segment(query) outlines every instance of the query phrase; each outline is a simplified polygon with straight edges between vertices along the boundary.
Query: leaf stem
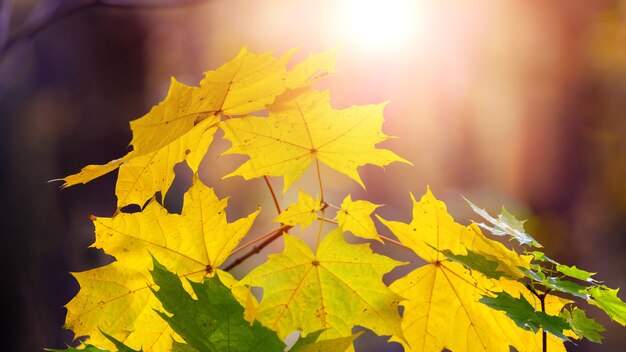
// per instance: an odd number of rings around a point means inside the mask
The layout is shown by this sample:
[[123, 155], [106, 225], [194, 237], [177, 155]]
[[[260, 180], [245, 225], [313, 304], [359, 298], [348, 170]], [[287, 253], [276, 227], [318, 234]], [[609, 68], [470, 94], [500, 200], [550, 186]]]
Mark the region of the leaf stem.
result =
[[[316, 241], [316, 247], [315, 245], [316, 250], [316, 254], [319, 246], [320, 240], [321, 238], [324, 221], [320, 221], [320, 223]], [[327, 205], [321, 209], [322, 214], [321, 218], [324, 219], [325, 219], [325, 211], [327, 207]], [[326, 204], [328, 203], [323, 203]]]
[[229, 255], [233, 255], [258, 242], [275, 234], [279, 232], [287, 231], [292, 226], [288, 225], [282, 225], [282, 226], [267, 233], [262, 235], [247, 243], [233, 250]]
[[324, 203], [324, 193], [321, 175], [319, 161], [316, 157], [315, 161], [316, 163], [316, 168], [317, 176], [320, 192], [321, 202]]
[[269, 179], [267, 176], [263, 176], [263, 178], [270, 192], [276, 209], [279, 215], [283, 212], [282, 211], [279, 203], [275, 193], [271, 184], [269, 181]]
[[[280, 237], [290, 229], [294, 227], [290, 225], [284, 225], [279, 228], [265, 235], [260, 236], [264, 238], [268, 236], [268, 238], [257, 246], [255, 246], [248, 252], [227, 266], [222, 269], [225, 271], [229, 271], [239, 265], [252, 256], [259, 253], [263, 249], [273, 242], [275, 240]], [[253, 242], [257, 242], [260, 238], [255, 240], [250, 243], [245, 245], [240, 248], [234, 250], [231, 254], [239, 251], [243, 249], [243, 247], [248, 247]]]

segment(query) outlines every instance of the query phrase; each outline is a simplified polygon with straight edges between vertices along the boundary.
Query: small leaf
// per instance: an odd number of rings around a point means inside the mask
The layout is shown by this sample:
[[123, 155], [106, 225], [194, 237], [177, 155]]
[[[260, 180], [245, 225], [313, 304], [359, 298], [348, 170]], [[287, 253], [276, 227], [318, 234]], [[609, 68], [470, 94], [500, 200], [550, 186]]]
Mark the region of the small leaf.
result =
[[576, 283], [571, 281], [555, 277], [546, 277], [542, 282], [545, 286], [551, 289], [566, 293], [582, 298], [586, 299], [587, 297], [586, 290], [587, 288]]
[[576, 283], [571, 281], [555, 277], [550, 276], [546, 276], [541, 267], [539, 267], [535, 270], [524, 268], [519, 269], [524, 273], [526, 277], [551, 289], [561, 292], [566, 293], [582, 298], [587, 299], [587, 288]]
[[528, 253], [532, 255], [533, 255], [535, 260], [551, 263], [556, 265], [560, 264], [559, 263], [551, 259], [545, 255], [545, 253], [538, 251], [532, 251]]
[[489, 215], [485, 209], [480, 208], [464, 197], [465, 200], [472, 209], [475, 212], [489, 222], [492, 226], [487, 225], [483, 223], [478, 223], [478, 225], [486, 229], [495, 235], [500, 236], [508, 235], [517, 240], [521, 244], [541, 248], [542, 246], [531, 236], [524, 231], [523, 224], [526, 221], [519, 221], [503, 207], [501, 213], [497, 219]]
[[493, 309], [504, 311], [509, 318], [510, 318], [521, 328], [535, 332], [541, 329], [560, 338], [565, 341], [569, 340], [562, 332], [570, 327], [564, 319], [558, 316], [553, 316], [536, 310], [524, 296], [517, 298], [513, 297], [508, 292], [492, 292], [496, 297], [483, 296], [479, 301]]
[[592, 298], [588, 300], [588, 302], [597, 306], [606, 312], [611, 318], [613, 320], [626, 327], [626, 304], [617, 295], [619, 289], [611, 289], [603, 285], [589, 287], [588, 291]]
[[598, 282], [591, 277], [596, 274], [598, 274], [576, 268], [576, 266], [570, 266], [559, 264], [556, 266], [556, 270], [566, 275], [583, 281], [592, 282]]
[[274, 221], [293, 226], [300, 225], [302, 229], [304, 229], [317, 219], [318, 215], [317, 213], [322, 207], [319, 197], [313, 198], [307, 193], [300, 190], [299, 193], [297, 202], [291, 205], [285, 210], [279, 214], [279, 215]]
[[189, 282], [197, 299], [193, 299], [183, 287], [178, 275], [170, 272], [154, 259], [154, 268], [151, 272], [155, 284], [159, 286], [158, 290], [151, 289], [153, 293], [161, 302], [164, 309], [170, 314], [158, 313], [172, 327], [175, 332], [182, 336], [189, 346], [201, 352], [242, 351], [279, 351], [283, 349], [284, 345], [275, 332], [264, 327], [256, 320], [252, 325], [244, 319], [244, 309], [233, 296], [230, 290], [220, 282], [218, 275], [211, 278], [206, 277], [203, 283]]
[[362, 200], [352, 201], [350, 194], [342, 202], [341, 207], [336, 216], [340, 228], [344, 231], [349, 231], [356, 236], [369, 239], [373, 239], [382, 242], [378, 234], [373, 221], [370, 215], [381, 205], [374, 204], [370, 202]]
[[450, 250], [447, 249], [439, 252], [443, 253], [450, 261], [459, 263], [471, 270], [475, 270], [483, 274], [489, 278], [495, 279], [499, 279], [506, 274], [505, 273], [497, 270], [499, 264], [497, 261], [489, 260], [483, 256], [468, 249], [466, 255], [453, 254]]
[[585, 338], [593, 342], [601, 343], [603, 338], [600, 333], [606, 330], [605, 328], [593, 319], [587, 317], [584, 310], [574, 307], [571, 312], [565, 309], [560, 313], [561, 317], [567, 321], [576, 335], [582, 338]]

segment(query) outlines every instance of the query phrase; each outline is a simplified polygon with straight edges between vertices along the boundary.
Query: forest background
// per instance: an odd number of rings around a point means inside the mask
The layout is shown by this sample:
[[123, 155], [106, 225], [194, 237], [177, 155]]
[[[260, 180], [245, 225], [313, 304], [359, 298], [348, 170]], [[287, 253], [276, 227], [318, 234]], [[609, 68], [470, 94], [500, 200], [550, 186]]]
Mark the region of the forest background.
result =
[[[387, 8], [356, 1], [216, 0], [143, 1], [133, 0], [1, 0], [0, 5], [0, 158], [1, 293], [4, 349], [18, 352], [63, 346], [72, 340], [71, 333], [62, 329], [65, 313], [63, 306], [79, 289], [69, 272], [93, 268], [110, 260], [99, 251], [85, 248], [94, 240], [89, 214], [110, 216], [115, 207], [114, 189], [115, 175], [62, 191], [46, 181], [78, 171], [85, 164], [106, 162], [125, 153], [130, 139], [129, 121], [140, 116], [165, 96], [172, 75], [184, 83], [196, 83], [204, 71], [215, 68], [234, 57], [244, 45], [256, 53], [274, 50], [277, 56], [294, 47], [299, 47], [294, 62], [312, 52], [338, 47], [336, 74], [325, 79], [318, 87], [331, 90], [334, 107], [386, 102], [384, 133], [399, 137], [381, 144], [412, 162], [415, 166], [394, 165], [387, 168], [365, 167], [360, 171], [368, 190], [343, 177], [333, 178], [326, 190], [348, 190], [356, 197], [387, 205], [379, 211], [383, 217], [410, 221], [408, 193], [421, 194], [428, 183], [456, 219], [467, 224], [473, 217], [461, 194], [494, 213], [503, 205], [520, 218], [528, 218], [528, 229], [546, 248], [546, 253], [557, 260], [595, 272], [612, 287], [626, 287], [626, 117], [626, 1], [512, 1], [497, 3], [486, 1], [388, 1]], [[206, 157], [200, 177], [214, 187], [220, 197], [231, 195], [229, 213], [234, 219], [250, 212], [250, 204], [265, 206], [268, 191], [253, 181], [242, 191], [240, 179], [219, 180], [217, 176], [233, 171], [239, 159], [217, 158], [219, 146]], [[603, 345], [580, 344], [571, 351], [615, 351], [626, 344], [619, 326], [591, 308], [589, 314], [608, 327]], [[183, 166], [165, 203], [173, 210], [180, 209], [183, 193], [189, 185], [188, 172]], [[265, 251], [236, 269], [241, 275], [265, 260]], [[294, 188], [284, 196], [293, 200], [298, 190]], [[400, 249], [393, 257], [404, 260]], [[276, 252], [279, 244], [265, 250]], [[302, 182], [315, 182], [313, 175]]]

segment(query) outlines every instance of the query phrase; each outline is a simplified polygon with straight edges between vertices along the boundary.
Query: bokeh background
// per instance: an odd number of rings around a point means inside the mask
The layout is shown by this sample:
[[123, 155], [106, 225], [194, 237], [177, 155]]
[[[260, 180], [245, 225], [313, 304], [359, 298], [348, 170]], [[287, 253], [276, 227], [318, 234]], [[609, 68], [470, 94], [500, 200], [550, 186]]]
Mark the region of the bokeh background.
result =
[[[63, 190], [49, 180], [72, 174], [88, 163], [104, 163], [126, 153], [131, 137], [128, 122], [141, 116], [164, 97], [172, 75], [186, 84], [197, 84], [203, 73], [233, 58], [244, 45], [257, 54], [273, 49], [277, 56], [296, 46], [296, 61], [315, 51], [339, 48], [336, 74], [319, 83], [319, 88], [329, 89], [336, 108], [386, 101], [384, 132], [399, 138], [382, 143], [415, 164], [361, 168], [367, 190], [328, 169], [323, 170], [329, 201], [339, 202], [348, 190], [356, 197], [387, 205], [380, 210], [384, 218], [410, 221], [410, 191], [419, 197], [429, 183], [437, 197], [447, 202], [450, 212], [463, 224], [475, 218], [461, 199], [461, 194], [494, 213], [503, 206], [527, 221], [528, 229], [556, 260], [590, 270], [612, 287], [626, 287], [626, 1], [455, 0], [317, 1], [271, 0], [0, 0], [0, 214], [2, 350], [9, 351], [38, 351], [45, 347], [63, 348], [74, 336], [63, 328], [64, 306], [79, 290], [69, 272], [89, 269], [111, 260], [97, 250], [87, 248], [94, 238], [89, 213], [108, 217], [115, 210], [114, 173], [86, 185]], [[248, 213], [258, 205], [273, 210], [263, 181], [219, 180], [243, 159], [218, 157], [228, 143], [219, 143], [207, 154], [200, 177], [223, 197], [231, 194], [229, 217], [234, 218]], [[570, 345], [572, 351], [621, 351], [626, 345], [626, 330], [590, 306], [588, 312], [607, 327], [604, 344]], [[182, 164], [173, 189], [165, 203], [175, 212], [189, 183], [189, 173]], [[280, 250], [279, 242], [235, 270], [238, 277], [266, 258], [266, 252]], [[316, 192], [311, 173], [281, 199], [287, 205], [299, 187]], [[380, 351], [383, 339], [365, 335], [359, 342]], [[414, 258], [391, 248], [390, 255], [407, 261]], [[278, 190], [282, 181], [272, 180]]]

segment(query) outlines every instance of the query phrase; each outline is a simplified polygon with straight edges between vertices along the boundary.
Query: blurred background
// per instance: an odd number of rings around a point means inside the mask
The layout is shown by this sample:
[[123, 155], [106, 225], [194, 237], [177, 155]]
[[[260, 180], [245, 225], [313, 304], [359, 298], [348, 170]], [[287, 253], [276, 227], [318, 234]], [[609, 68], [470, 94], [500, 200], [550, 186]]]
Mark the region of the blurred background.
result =
[[[360, 169], [367, 190], [328, 169], [323, 169], [328, 201], [339, 205], [347, 190], [356, 198], [387, 205], [379, 210], [383, 218], [410, 221], [410, 190], [419, 198], [428, 184], [461, 224], [477, 219], [463, 202], [461, 194], [496, 214], [502, 206], [527, 221], [528, 231], [544, 244], [547, 254], [564, 263], [599, 273], [596, 277], [614, 288], [626, 285], [626, 1], [466, 1], [456, 0], [318, 1], [288, 0], [0, 0], [0, 209], [2, 288], [3, 349], [7, 351], [37, 351], [45, 347], [62, 348], [73, 341], [72, 333], [63, 329], [64, 305], [78, 292], [78, 285], [68, 272], [87, 270], [111, 260], [97, 250], [87, 248], [94, 240], [89, 214], [109, 217], [115, 209], [115, 172], [84, 186], [58, 190], [59, 183], [46, 182], [76, 172], [86, 164], [103, 163], [126, 154], [131, 137], [128, 122], [141, 116], [164, 97], [172, 75], [186, 84], [197, 84], [205, 72], [233, 58], [244, 45], [257, 54], [273, 49], [277, 56], [296, 47], [295, 62], [312, 52], [338, 47], [337, 73], [319, 83], [318, 88], [330, 89], [335, 108], [386, 101], [384, 133], [399, 137], [382, 143], [416, 165], [391, 164], [388, 168], [364, 167]], [[222, 197], [232, 195], [228, 212], [232, 221], [261, 205], [270, 220], [275, 214], [262, 180], [244, 183], [238, 178], [219, 180], [246, 158], [218, 157], [229, 143], [216, 143], [205, 159], [199, 176]], [[569, 345], [572, 351], [619, 351], [626, 346], [625, 330], [591, 306], [587, 312], [607, 327], [604, 344]], [[165, 202], [175, 212], [189, 183], [189, 171], [180, 164], [176, 181]], [[315, 194], [316, 181], [309, 174], [281, 198], [283, 205], [296, 198], [298, 186]], [[239, 277], [266, 258], [266, 252], [281, 250], [278, 243], [233, 271]], [[382, 343], [384, 339], [366, 335], [359, 339], [361, 346]], [[414, 260], [400, 250], [389, 249], [390, 256], [404, 260]], [[282, 188], [281, 179], [271, 180], [277, 190]], [[391, 344], [388, 350], [402, 350]]]

